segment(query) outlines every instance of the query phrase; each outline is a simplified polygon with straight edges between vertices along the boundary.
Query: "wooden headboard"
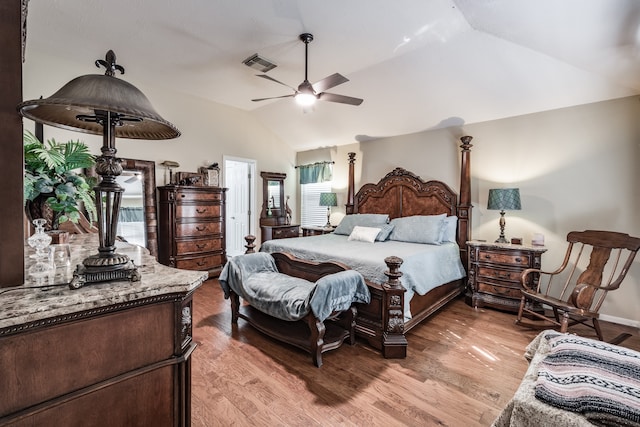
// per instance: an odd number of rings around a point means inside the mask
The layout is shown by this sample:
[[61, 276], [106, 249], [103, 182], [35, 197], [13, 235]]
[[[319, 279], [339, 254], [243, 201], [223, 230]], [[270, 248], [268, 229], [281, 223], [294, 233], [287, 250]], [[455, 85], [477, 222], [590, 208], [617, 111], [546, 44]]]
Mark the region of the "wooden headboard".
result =
[[390, 172], [376, 184], [370, 183], [365, 184], [354, 194], [353, 190], [355, 153], [349, 153], [349, 183], [346, 210], [346, 214], [361, 213], [373, 213], [388, 214], [391, 219], [399, 217], [418, 215], [433, 215], [445, 213], [449, 216], [454, 215], [458, 216], [457, 242], [460, 247], [463, 266], [467, 265], [466, 241], [471, 239], [471, 221], [470, 212], [472, 207], [470, 199], [470, 162], [471, 136], [463, 136], [461, 140], [462, 157], [460, 190], [458, 194], [443, 182], [435, 180], [425, 181], [413, 173], [399, 167]]

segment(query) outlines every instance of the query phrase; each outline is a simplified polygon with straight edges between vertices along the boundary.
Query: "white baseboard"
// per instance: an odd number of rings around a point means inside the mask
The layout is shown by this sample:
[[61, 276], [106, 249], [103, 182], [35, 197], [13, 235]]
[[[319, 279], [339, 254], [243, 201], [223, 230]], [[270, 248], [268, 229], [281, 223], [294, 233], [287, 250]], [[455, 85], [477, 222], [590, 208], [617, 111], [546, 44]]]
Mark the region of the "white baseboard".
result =
[[623, 318], [607, 315], [602, 313], [599, 317], [601, 320], [613, 323], [620, 324], [633, 327], [640, 328], [640, 321]]

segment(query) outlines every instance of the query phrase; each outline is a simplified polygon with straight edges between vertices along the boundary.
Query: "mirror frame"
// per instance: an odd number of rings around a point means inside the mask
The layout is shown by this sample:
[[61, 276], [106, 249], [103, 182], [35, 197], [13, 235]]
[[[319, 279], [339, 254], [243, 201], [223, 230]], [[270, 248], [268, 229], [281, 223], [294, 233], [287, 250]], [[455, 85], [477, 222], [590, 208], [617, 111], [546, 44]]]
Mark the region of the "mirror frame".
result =
[[[157, 211], [156, 202], [156, 187], [155, 162], [151, 161], [134, 159], [120, 158], [121, 163], [123, 170], [137, 171], [143, 173], [143, 206], [145, 214], [145, 224], [146, 246], [152, 256], [157, 257], [158, 253]], [[85, 174], [89, 176], [98, 177], [94, 167], [85, 171]]]
[[[260, 174], [263, 179], [263, 200], [262, 209], [260, 217], [260, 225], [282, 225], [286, 224], [285, 202], [284, 189], [284, 181], [286, 178], [286, 173], [266, 172], [262, 171]], [[272, 209], [272, 211], [277, 211], [276, 214], [268, 215], [268, 201], [269, 197], [268, 186], [268, 181], [278, 181], [280, 189], [279, 200], [280, 207], [278, 208]]]

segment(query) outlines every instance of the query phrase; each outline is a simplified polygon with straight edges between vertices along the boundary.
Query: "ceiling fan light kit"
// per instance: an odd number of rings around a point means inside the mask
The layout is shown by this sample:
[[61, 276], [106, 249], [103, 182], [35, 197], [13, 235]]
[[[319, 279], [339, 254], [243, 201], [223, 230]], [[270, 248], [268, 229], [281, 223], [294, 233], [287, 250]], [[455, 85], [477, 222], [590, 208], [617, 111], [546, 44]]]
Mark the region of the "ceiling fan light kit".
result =
[[300, 40], [305, 43], [305, 76], [304, 80], [296, 89], [271, 77], [264, 74], [257, 76], [285, 86], [293, 90], [293, 94], [274, 97], [251, 99], [255, 102], [267, 100], [293, 97], [300, 106], [310, 106], [314, 104], [316, 100], [321, 100], [359, 106], [363, 101], [362, 99], [326, 92], [324, 91], [349, 81], [347, 78], [338, 73], [333, 74], [315, 83], [311, 84], [308, 80], [308, 45], [313, 39], [313, 35], [309, 33], [304, 33], [299, 36]]

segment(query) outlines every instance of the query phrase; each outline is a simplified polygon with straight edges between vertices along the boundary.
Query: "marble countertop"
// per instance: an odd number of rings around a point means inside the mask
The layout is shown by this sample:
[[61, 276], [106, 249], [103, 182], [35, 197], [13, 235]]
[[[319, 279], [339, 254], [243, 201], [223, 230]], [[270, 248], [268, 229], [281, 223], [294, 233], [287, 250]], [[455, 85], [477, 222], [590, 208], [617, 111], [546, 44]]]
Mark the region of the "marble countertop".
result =
[[147, 249], [139, 246], [118, 242], [116, 252], [127, 255], [133, 261], [141, 275], [141, 280], [136, 282], [123, 280], [95, 283], [88, 283], [79, 289], [73, 290], [67, 285], [73, 277], [74, 267], [87, 257], [97, 253], [98, 243], [97, 234], [71, 235], [70, 247], [71, 251], [71, 262], [69, 267], [61, 267], [44, 274], [33, 274], [36, 261], [29, 256], [35, 252], [29, 247], [25, 247], [25, 281], [23, 285], [10, 288], [0, 288], [0, 329], [58, 316], [156, 296], [177, 293], [187, 293], [196, 289], [208, 278], [208, 272], [175, 269], [158, 263], [149, 253]]
[[546, 252], [547, 248], [544, 246], [538, 246], [526, 244], [519, 245], [515, 244], [507, 243], [500, 243], [483, 241], [475, 240], [471, 240], [466, 243], [471, 246], [484, 246], [489, 248], [502, 249], [523, 249], [530, 250], [538, 252]]

